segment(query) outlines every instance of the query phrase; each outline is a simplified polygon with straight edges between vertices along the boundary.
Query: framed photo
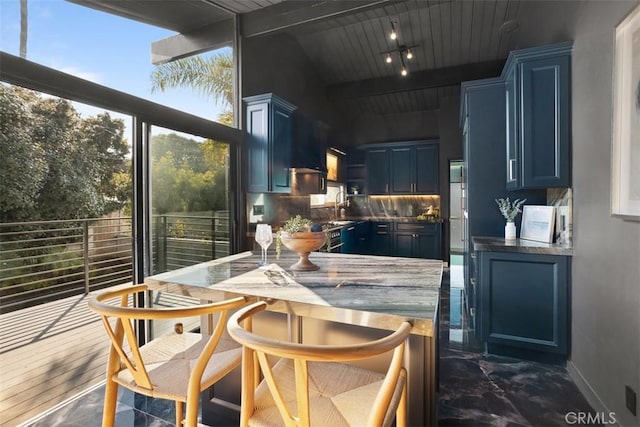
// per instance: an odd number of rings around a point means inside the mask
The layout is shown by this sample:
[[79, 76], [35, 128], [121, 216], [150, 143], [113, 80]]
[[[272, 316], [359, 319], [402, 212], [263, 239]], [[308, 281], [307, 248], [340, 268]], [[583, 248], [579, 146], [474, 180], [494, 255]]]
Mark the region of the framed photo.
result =
[[523, 208], [521, 231], [520, 239], [524, 239], [548, 243], [551, 243], [553, 239], [554, 226], [555, 220], [555, 206], [547, 206], [525, 205]]
[[640, 221], [640, 168], [636, 165], [640, 165], [640, 6], [638, 6], [616, 27], [615, 38], [615, 50], [613, 100], [613, 129], [611, 170], [612, 174], [611, 185], [611, 214]]

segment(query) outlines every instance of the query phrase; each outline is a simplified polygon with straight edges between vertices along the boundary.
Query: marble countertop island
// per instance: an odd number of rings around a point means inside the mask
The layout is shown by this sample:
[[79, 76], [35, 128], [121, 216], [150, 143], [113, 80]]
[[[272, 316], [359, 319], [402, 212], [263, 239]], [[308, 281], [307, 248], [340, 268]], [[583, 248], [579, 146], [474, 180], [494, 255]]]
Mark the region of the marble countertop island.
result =
[[[299, 259], [295, 253], [283, 249], [281, 258], [277, 260], [272, 252], [269, 256], [270, 265], [265, 269], [258, 268], [260, 255], [246, 252], [149, 277], [144, 281], [152, 290], [194, 297], [206, 300], [218, 300], [243, 295], [248, 301], [263, 300], [268, 303], [268, 310], [276, 315], [285, 314], [287, 339], [314, 343], [335, 342], [356, 342], [380, 337], [375, 329], [363, 330], [360, 326], [392, 331], [396, 330], [404, 320], [411, 320], [413, 327], [408, 342], [406, 356], [407, 380], [408, 425], [437, 426], [437, 317], [443, 262], [438, 260], [312, 252], [308, 258], [321, 268], [316, 271], [294, 272], [288, 268]], [[226, 397], [238, 385], [232, 382], [217, 390], [219, 394], [213, 401], [237, 402], [237, 397]], [[268, 326], [263, 326], [277, 335], [282, 323], [273, 323]], [[389, 366], [379, 361], [375, 368], [384, 373]]]
[[413, 334], [434, 336], [443, 264], [440, 260], [326, 253], [315, 252], [310, 255], [310, 260], [321, 268], [316, 271], [295, 272], [288, 269], [297, 259], [297, 254], [283, 250], [281, 257], [278, 261], [272, 253], [269, 258], [270, 265], [267, 270], [258, 268], [259, 256], [249, 252], [242, 253], [149, 277], [145, 281], [152, 289], [206, 298], [216, 292], [226, 295], [238, 295], [252, 297], [286, 305], [282, 310], [293, 314], [393, 330], [405, 319], [413, 320]]

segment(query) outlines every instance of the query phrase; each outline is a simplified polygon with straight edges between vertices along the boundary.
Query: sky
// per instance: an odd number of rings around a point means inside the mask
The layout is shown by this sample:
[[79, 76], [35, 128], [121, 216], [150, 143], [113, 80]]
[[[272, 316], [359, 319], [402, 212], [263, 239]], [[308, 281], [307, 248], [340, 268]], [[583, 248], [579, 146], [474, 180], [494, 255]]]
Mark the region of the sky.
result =
[[[62, 0], [28, 0], [28, 32], [27, 59], [99, 84], [109, 87], [208, 119], [215, 120], [222, 109], [214, 100], [187, 89], [171, 89], [161, 93], [151, 94], [151, 73], [155, 67], [151, 62], [151, 42], [173, 36], [175, 32], [112, 15]], [[0, 0], [0, 50], [19, 56], [20, 12], [20, 0]], [[79, 112], [84, 115], [95, 115], [99, 110], [75, 104]]]

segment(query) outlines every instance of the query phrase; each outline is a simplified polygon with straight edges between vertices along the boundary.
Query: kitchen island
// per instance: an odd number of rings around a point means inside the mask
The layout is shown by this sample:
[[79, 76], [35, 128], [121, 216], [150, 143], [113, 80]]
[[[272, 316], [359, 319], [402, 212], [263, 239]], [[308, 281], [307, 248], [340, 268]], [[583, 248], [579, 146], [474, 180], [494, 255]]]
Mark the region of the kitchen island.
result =
[[[334, 343], [356, 339], [371, 339], [377, 336], [362, 335], [362, 326], [384, 331], [394, 330], [405, 320], [411, 320], [413, 327], [408, 346], [408, 412], [410, 425], [436, 425], [437, 350], [438, 306], [443, 263], [439, 260], [325, 253], [311, 253], [310, 260], [321, 268], [311, 272], [292, 272], [287, 268], [298, 259], [294, 253], [284, 250], [278, 261], [272, 253], [269, 259], [272, 263], [268, 270], [258, 268], [259, 255], [246, 252], [150, 277], [144, 281], [155, 291], [166, 292], [208, 300], [217, 300], [234, 296], [246, 296], [248, 301], [263, 300], [268, 302], [270, 311], [284, 319], [288, 339], [312, 343]], [[214, 390], [216, 399], [220, 399], [218, 392]]]

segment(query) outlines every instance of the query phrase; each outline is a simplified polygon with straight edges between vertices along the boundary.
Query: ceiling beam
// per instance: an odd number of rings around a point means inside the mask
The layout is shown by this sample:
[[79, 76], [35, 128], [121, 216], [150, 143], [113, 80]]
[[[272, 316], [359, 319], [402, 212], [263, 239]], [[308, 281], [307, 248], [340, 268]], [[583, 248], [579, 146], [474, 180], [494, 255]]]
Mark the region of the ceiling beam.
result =
[[152, 42], [151, 47], [151, 60], [153, 64], [157, 65], [193, 55], [227, 46], [231, 46], [234, 38], [234, 19], [227, 19], [190, 32], [169, 37], [158, 41]]
[[[396, 0], [338, 0], [334, 1], [320, 0], [312, 1], [285, 1], [260, 9], [240, 15], [240, 34], [246, 38], [269, 34], [303, 25], [350, 15], [393, 4]], [[152, 63], [159, 64], [229, 45], [233, 37], [233, 19], [228, 19], [194, 30], [164, 39], [152, 43], [151, 50]]]
[[0, 79], [4, 82], [16, 85], [105, 109], [136, 117], [151, 123], [159, 123], [163, 126], [175, 130], [192, 134], [206, 138], [215, 138], [227, 142], [240, 144], [242, 140], [241, 135], [241, 130], [229, 127], [195, 115], [181, 111], [91, 82], [0, 51], [0, 62], [3, 66], [0, 70]]
[[346, 16], [382, 7], [397, 2], [390, 0], [334, 0], [330, 1], [324, 0], [322, 1], [284, 1], [271, 6], [256, 10], [242, 15], [241, 26], [241, 35], [245, 37], [254, 37], [288, 29], [298, 26]]
[[505, 63], [506, 59], [496, 60], [435, 69], [412, 72], [407, 77], [393, 76], [348, 82], [331, 85], [326, 88], [327, 96], [332, 99], [348, 99], [380, 95], [457, 85], [461, 82], [499, 76]]

